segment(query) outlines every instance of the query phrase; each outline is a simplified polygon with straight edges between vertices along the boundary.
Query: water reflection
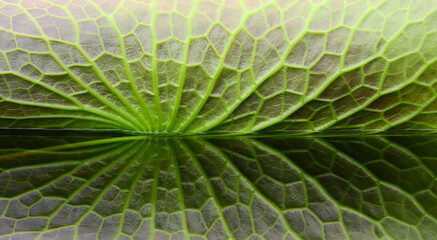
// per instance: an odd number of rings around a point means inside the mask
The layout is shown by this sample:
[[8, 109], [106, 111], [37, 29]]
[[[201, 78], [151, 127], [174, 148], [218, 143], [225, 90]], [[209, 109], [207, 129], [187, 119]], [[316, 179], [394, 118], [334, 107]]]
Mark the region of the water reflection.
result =
[[238, 239], [378, 239], [382, 238], [433, 239], [437, 236], [437, 139], [426, 137], [307, 138], [292, 138], [172, 139], [146, 139], [139, 137], [94, 138], [80, 137], [23, 137], [0, 136], [0, 239], [14, 237], [25, 239], [194, 239], [226, 239], [230, 237]]

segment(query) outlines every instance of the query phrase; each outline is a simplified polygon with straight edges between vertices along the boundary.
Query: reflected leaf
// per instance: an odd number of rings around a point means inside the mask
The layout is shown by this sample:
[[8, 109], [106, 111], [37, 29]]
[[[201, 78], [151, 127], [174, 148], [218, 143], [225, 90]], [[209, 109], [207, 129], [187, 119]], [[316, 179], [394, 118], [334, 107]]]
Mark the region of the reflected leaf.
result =
[[79, 137], [18, 137], [0, 136], [0, 239], [129, 239], [309, 239], [434, 239], [437, 234], [437, 183], [437, 139], [422, 137], [309, 138], [279, 138], [151, 139], [140, 137], [95, 138]]
[[76, 129], [104, 131], [110, 129], [132, 134], [191, 135], [206, 133], [237, 135], [263, 131], [279, 133], [299, 134], [330, 131], [375, 133], [392, 132], [425, 133], [437, 131], [437, 80], [437, 6], [434, 0], [207, 0], [124, 1], [118, 0], [52, 0], [36, 1], [0, 0], [0, 127], [12, 129]]

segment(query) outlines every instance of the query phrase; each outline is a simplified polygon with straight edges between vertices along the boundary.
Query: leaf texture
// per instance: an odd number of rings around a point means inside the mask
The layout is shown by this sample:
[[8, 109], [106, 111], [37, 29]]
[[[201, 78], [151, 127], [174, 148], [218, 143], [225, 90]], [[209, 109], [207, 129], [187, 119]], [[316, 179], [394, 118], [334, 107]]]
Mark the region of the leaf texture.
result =
[[356, 130], [373, 131], [421, 129], [432, 130], [437, 128], [436, 114], [437, 38], [437, 3], [433, 0], [249, 0], [192, 0], [98, 1], [86, 0], [58, 1], [2, 0], [0, 6], [0, 128], [15, 128], [115, 129], [147, 133], [173, 134], [177, 133], [192, 134], [206, 132], [246, 133], [263, 130], [309, 132], [328, 130]]
[[306, 138], [214, 139], [158, 140], [129, 137], [102, 139], [39, 137], [6, 137], [1, 138], [0, 175], [0, 239], [241, 239], [434, 239], [437, 235], [436, 140], [431, 138], [372, 137], [347, 139], [333, 138]]

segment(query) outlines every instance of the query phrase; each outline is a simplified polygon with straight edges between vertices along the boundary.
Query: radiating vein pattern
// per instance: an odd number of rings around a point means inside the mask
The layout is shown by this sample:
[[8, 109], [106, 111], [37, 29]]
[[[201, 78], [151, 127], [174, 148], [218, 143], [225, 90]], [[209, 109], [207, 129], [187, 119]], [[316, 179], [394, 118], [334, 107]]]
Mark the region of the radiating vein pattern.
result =
[[194, 0], [120, 0], [108, 1], [86, 0], [2, 0], [0, 6], [0, 128], [13, 128], [117, 129], [137, 132], [162, 134], [214, 132], [245, 133], [263, 130], [309, 132], [328, 130], [359, 130], [376, 132], [391, 129], [401, 130], [416, 129], [437, 130], [436, 96], [437, 62], [437, 2], [433, 0]]
[[435, 239], [437, 235], [437, 163], [436, 140], [431, 138], [370, 137], [362, 138], [305, 138], [213, 139], [160, 140], [127, 137], [102, 139], [43, 137], [4, 137], [0, 138], [0, 239], [63, 239], [270, 239]]

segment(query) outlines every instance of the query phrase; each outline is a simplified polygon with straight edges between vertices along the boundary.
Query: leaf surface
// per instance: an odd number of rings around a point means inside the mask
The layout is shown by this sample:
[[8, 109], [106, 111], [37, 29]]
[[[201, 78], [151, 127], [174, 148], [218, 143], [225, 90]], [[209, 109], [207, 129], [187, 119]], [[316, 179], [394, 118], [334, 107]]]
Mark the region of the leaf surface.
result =
[[0, 1], [0, 128], [13, 128], [114, 129], [146, 133], [175, 134], [193, 134], [207, 132], [245, 133], [263, 130], [309, 132], [328, 130], [361, 130], [375, 132], [387, 130], [434, 130], [437, 126], [435, 119], [437, 59], [437, 4], [430, 0], [370, 0], [347, 1], [338, 0], [256, 1], [206, 1], [86, 1]]

